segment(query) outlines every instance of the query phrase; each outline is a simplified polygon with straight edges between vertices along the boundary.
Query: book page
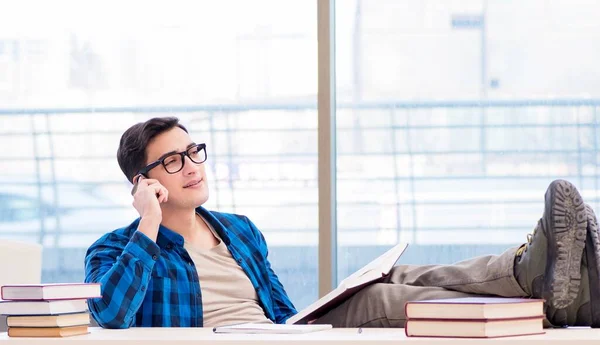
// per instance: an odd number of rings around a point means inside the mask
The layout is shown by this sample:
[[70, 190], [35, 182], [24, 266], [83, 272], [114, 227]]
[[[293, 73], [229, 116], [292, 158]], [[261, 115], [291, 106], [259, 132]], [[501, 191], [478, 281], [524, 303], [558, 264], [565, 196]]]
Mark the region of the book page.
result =
[[384, 276], [387, 275], [409, 244], [400, 243], [389, 250], [344, 280], [333, 290], [296, 314], [287, 320], [285, 324], [292, 324], [309, 321], [319, 317], [357, 292], [365, 286], [380, 279]]
[[400, 243], [390, 249], [363, 267], [340, 282], [339, 287], [352, 287], [371, 280], [376, 279], [380, 276], [387, 273], [395, 263], [408, 245], [404, 243]]

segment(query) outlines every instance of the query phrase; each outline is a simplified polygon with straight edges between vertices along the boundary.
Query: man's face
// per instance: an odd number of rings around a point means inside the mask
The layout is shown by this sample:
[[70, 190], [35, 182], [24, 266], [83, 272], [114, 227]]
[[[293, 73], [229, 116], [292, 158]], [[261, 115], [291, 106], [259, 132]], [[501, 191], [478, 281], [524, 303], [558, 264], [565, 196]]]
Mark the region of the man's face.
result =
[[[158, 180], [169, 192], [167, 205], [178, 208], [195, 208], [205, 203], [208, 199], [209, 194], [204, 164], [197, 164], [193, 162], [186, 156], [184, 160], [183, 168], [178, 172], [171, 174], [167, 172], [162, 164], [149, 171], [148, 176], [149, 178]], [[164, 132], [152, 139], [146, 149], [147, 157], [146, 165], [164, 157], [164, 155], [170, 152], [180, 152], [185, 151], [194, 143], [187, 132], [178, 127], [176, 127]], [[193, 183], [200, 181], [200, 183], [195, 184]]]

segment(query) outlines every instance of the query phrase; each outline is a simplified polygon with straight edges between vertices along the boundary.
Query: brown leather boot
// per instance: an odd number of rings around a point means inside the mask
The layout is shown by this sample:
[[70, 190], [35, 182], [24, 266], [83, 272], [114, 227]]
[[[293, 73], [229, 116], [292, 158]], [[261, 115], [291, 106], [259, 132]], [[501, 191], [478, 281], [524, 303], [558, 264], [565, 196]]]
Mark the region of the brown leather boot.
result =
[[566, 308], [574, 302], [578, 296], [580, 288], [582, 255], [585, 245], [587, 230], [587, 218], [583, 201], [578, 191], [569, 181], [557, 180], [551, 183], [546, 192], [544, 213], [537, 225], [532, 236], [528, 236], [528, 241], [517, 251], [514, 270], [515, 276], [523, 290], [533, 297], [545, 299], [547, 306], [558, 310]]

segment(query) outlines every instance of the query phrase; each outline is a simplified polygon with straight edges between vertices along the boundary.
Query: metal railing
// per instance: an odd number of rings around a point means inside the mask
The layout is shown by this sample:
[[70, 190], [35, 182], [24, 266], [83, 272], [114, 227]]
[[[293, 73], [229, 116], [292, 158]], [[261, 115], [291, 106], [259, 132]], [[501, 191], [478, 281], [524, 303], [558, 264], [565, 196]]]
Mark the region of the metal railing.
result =
[[[598, 112], [600, 100], [516, 100], [502, 101], [378, 102], [355, 104], [338, 104], [338, 231], [340, 263], [337, 276], [344, 277], [384, 250], [389, 241], [408, 240], [414, 243], [402, 259], [403, 263], [449, 263], [480, 254], [500, 252], [506, 248], [507, 243], [497, 243], [494, 236], [479, 243], [467, 242], [469, 234], [519, 234], [521, 239], [539, 217], [543, 195], [521, 192], [532, 184], [537, 192], [548, 180], [561, 177], [573, 180], [583, 192], [586, 202], [597, 206], [600, 177], [598, 170]], [[61, 139], [80, 135], [101, 137], [114, 144], [125, 128], [58, 129], [51, 124], [62, 116], [74, 115], [74, 121], [84, 122], [91, 117], [101, 116], [109, 120], [132, 115], [137, 121], [152, 116], [178, 115], [189, 128], [208, 133], [207, 140], [211, 141], [209, 165], [229, 167], [229, 172], [211, 183], [211, 194], [218, 210], [245, 212], [261, 229], [269, 241], [271, 262], [298, 308], [310, 304], [316, 295], [316, 247], [314, 243], [295, 243], [296, 236], [317, 238], [317, 190], [316, 103], [289, 104], [77, 108], [67, 109], [0, 109], [1, 175], [7, 165], [32, 166], [32, 178], [21, 180], [0, 179], [0, 203], [3, 191], [33, 190], [34, 213], [41, 215], [26, 233], [22, 225], [32, 223], [2, 219], [7, 213], [0, 212], [0, 237], [27, 236], [45, 245], [43, 282], [81, 281], [85, 246], [78, 238], [93, 239], [112, 229], [102, 228], [88, 233], [68, 223], [65, 214], [113, 214], [132, 208], [129, 204], [64, 204], [63, 189], [74, 188], [89, 191], [105, 188], [127, 188], [127, 181], [117, 172], [101, 179], [62, 179], [60, 168], [78, 165], [115, 164], [115, 153], [67, 155], [55, 146]], [[268, 179], [236, 175], [234, 170], [253, 161], [281, 164], [308, 164], [315, 174], [297, 174]], [[240, 151], [238, 137], [254, 133], [284, 141], [286, 146], [277, 153]], [[521, 217], [515, 221], [483, 225], [475, 215], [506, 206], [514, 208], [499, 215], [505, 218]], [[277, 126], [235, 123], [236, 117], [253, 117], [258, 113], [284, 118]], [[423, 238], [436, 239], [440, 233], [459, 234], [462, 244], [420, 243]], [[497, 169], [498, 164], [516, 167], [537, 162], [538, 166], [524, 172]], [[281, 217], [267, 226], [255, 220], [257, 212]], [[314, 217], [314, 221], [297, 225], [290, 215], [298, 212]], [[20, 138], [32, 143], [29, 152], [10, 144]], [[290, 200], [261, 198], [281, 190], [285, 191]], [[507, 134], [507, 145], [495, 145], [494, 137], [498, 132]], [[381, 233], [396, 233], [387, 243], [374, 240]], [[30, 124], [29, 128], [15, 129], [11, 121], [24, 120]], [[372, 170], [372, 164], [385, 164], [384, 173]], [[296, 143], [316, 141], [301, 150]], [[556, 172], [545, 169], [558, 165], [565, 169]], [[436, 209], [453, 209], [447, 214], [438, 214]], [[282, 247], [274, 238], [289, 242]], [[346, 240], [356, 233], [359, 241]], [[299, 198], [295, 195], [307, 192], [309, 197]], [[519, 131], [534, 133], [531, 139]], [[446, 138], [430, 137], [445, 132]], [[303, 116], [302, 122], [287, 120]], [[473, 221], [460, 222], [463, 216]], [[479, 192], [491, 187], [489, 194]], [[541, 165], [546, 158], [553, 162]]]
[[[338, 104], [337, 109], [353, 119], [337, 126], [338, 133], [349, 133], [353, 143], [350, 147], [338, 147], [338, 159], [354, 158], [358, 161], [370, 157], [386, 157], [393, 161], [391, 172], [386, 177], [340, 173], [339, 182], [365, 182], [388, 181], [395, 199], [383, 201], [378, 204], [396, 209], [397, 231], [405, 230], [415, 234], [419, 231], [441, 230], [435, 226], [418, 225], [416, 211], [418, 207], [430, 205], [481, 205], [493, 203], [493, 200], [462, 200], [458, 197], [442, 200], [422, 200], [417, 183], [442, 181], [473, 180], [508, 180], [521, 181], [547, 179], [552, 176], [544, 172], [523, 174], [496, 174], [487, 167], [491, 155], [511, 156], [515, 159], [529, 159], [534, 155], [574, 157], [576, 163], [565, 163], [573, 168], [557, 177], [572, 179], [579, 185], [597, 191], [600, 178], [597, 170], [598, 150], [598, 110], [600, 99], [566, 99], [562, 100], [511, 100], [404, 102], [368, 102], [357, 104]], [[60, 207], [60, 185], [76, 185], [90, 189], [100, 186], [123, 185], [123, 179], [109, 179], [102, 181], [63, 181], [56, 173], [56, 165], [71, 161], [81, 162], [114, 160], [114, 155], [66, 156], [60, 152], [56, 152], [53, 144], [56, 136], [84, 135], [119, 136], [121, 131], [98, 128], [83, 131], [53, 130], [51, 124], [54, 117], [67, 114], [81, 116], [81, 121], [90, 116], [110, 117], [126, 114], [154, 116], [175, 114], [188, 117], [192, 123], [198, 123], [207, 128], [210, 137], [220, 135], [225, 137], [226, 150], [217, 149], [211, 156], [212, 163], [235, 167], [242, 160], [262, 159], [276, 162], [284, 158], [316, 162], [317, 150], [291, 151], [280, 154], [251, 153], [237, 154], [232, 139], [241, 134], [259, 132], [269, 135], [280, 133], [307, 135], [316, 132], [316, 116], [302, 125], [283, 126], [279, 128], [237, 126], [228, 121], [217, 127], [214, 122], [220, 118], [258, 111], [284, 117], [289, 117], [316, 112], [316, 104], [311, 103], [282, 104], [128, 107], [9, 109], [0, 109], [0, 138], [30, 136], [33, 144], [33, 155], [12, 155], [0, 157], [0, 161], [17, 163], [31, 161], [35, 163], [35, 182], [40, 207], [54, 207], [54, 240], [57, 244], [60, 234], [76, 234], [78, 230], [61, 227], [61, 213], [86, 209], [90, 206], [76, 206]], [[577, 147], [561, 148], [529, 148], [525, 145], [508, 148], [493, 148], [488, 145], [490, 131], [510, 131], [517, 130], [548, 131], [556, 135], [545, 139], [551, 141], [559, 140], [560, 131], [569, 130], [576, 135]], [[447, 131], [451, 140], [454, 132], [468, 130], [480, 136], [476, 146], [457, 149], [415, 148], [415, 131], [422, 133], [438, 130]], [[453, 156], [477, 156], [481, 166], [468, 173], [420, 173], [415, 170], [414, 156], [426, 158]], [[250, 205], [236, 200], [236, 177], [230, 173], [226, 179], [219, 180], [212, 188], [217, 196], [223, 191], [230, 196], [228, 203], [217, 201], [217, 208], [224, 209], [295, 207], [318, 207], [314, 202], [290, 202], [283, 206], [266, 202], [254, 202]], [[587, 113], [584, 120], [578, 115], [568, 121], [543, 122], [520, 122], [518, 114], [523, 111], [528, 115], [539, 113], [547, 115], [549, 111], [557, 112], [553, 120], [560, 119], [560, 114]], [[371, 150], [367, 147], [354, 145], [369, 136], [390, 137], [390, 150]], [[443, 124], [426, 120], [427, 116], [437, 119], [453, 115], [426, 114], [440, 109], [454, 112], [465, 111], [464, 120]], [[10, 131], [10, 119], [31, 117], [31, 130]], [[373, 205], [373, 201], [365, 201], [358, 199], [339, 199], [338, 208]], [[316, 172], [315, 175], [286, 180], [303, 184], [316, 191]], [[40, 217], [38, 240], [43, 243], [47, 232], [48, 218]], [[388, 117], [386, 124], [369, 124], [370, 111], [377, 111], [380, 118]], [[503, 199], [506, 204], [531, 204], [538, 201], [534, 198]], [[401, 222], [400, 207], [409, 207], [412, 211], [412, 222]], [[490, 121], [499, 111], [514, 114], [506, 121]], [[49, 204], [43, 200], [42, 190], [48, 187], [52, 189], [53, 201]], [[0, 181], [0, 192], [4, 185], [31, 185], [30, 181]], [[42, 163], [50, 167], [50, 178], [41, 178], [40, 173]], [[270, 189], [269, 184], [264, 183], [259, 187], [243, 187], [249, 191]], [[120, 205], [97, 205], [90, 208], [103, 209], [120, 209]], [[368, 227], [359, 225], [339, 231], [367, 231]], [[38, 131], [34, 125], [34, 118], [45, 121], [44, 129]], [[581, 146], [580, 133], [592, 134], [585, 146]], [[467, 230], [479, 227], [456, 227], [449, 224], [445, 228], [449, 231], [459, 228]], [[39, 145], [41, 139], [46, 140], [45, 152], [41, 153]], [[408, 165], [401, 167], [400, 157], [408, 157]], [[315, 232], [316, 228], [299, 228], [295, 231]], [[13, 231], [3, 231], [7, 236], [21, 231], [16, 227]], [[595, 194], [587, 200], [595, 204], [598, 200]], [[264, 228], [265, 233], [278, 229]], [[514, 227], [506, 226], [499, 228], [508, 230]], [[584, 165], [594, 168], [585, 170]], [[400, 115], [404, 121], [398, 121]]]

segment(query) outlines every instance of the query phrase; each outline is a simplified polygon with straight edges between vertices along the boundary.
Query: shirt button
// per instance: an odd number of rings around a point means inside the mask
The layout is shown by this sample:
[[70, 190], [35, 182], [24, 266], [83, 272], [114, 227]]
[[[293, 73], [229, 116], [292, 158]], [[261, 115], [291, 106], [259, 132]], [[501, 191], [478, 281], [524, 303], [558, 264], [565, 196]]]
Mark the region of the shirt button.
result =
[[140, 289], [141, 291], [145, 291], [146, 289], [145, 285], [144, 287], [143, 285]]
[[174, 247], [173, 246], [170, 242], [166, 247], [166, 249], [170, 250]]
[[238, 258], [237, 261], [238, 263], [242, 263], [242, 259], [240, 258]]
[[152, 256], [153, 261], [154, 260], [157, 260], [158, 258], [158, 257], [156, 254]]

